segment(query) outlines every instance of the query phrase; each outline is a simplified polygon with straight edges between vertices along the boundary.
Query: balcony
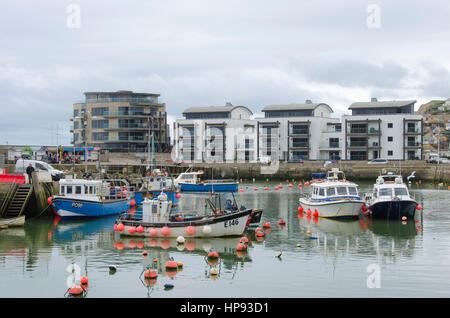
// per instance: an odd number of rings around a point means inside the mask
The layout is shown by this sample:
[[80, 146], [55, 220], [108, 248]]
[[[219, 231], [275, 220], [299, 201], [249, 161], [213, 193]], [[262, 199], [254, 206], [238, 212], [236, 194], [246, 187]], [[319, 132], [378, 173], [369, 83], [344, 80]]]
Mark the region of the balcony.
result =
[[100, 129], [111, 130], [148, 130], [149, 127], [148, 124], [144, 124], [126, 125], [114, 125], [110, 124], [103, 127], [100, 127]]
[[289, 129], [289, 135], [292, 136], [309, 136], [309, 129], [291, 129], [293, 128]]
[[366, 142], [351, 142], [348, 144], [348, 148], [366, 148], [368, 147], [368, 143]]
[[163, 112], [134, 112], [126, 111], [124, 112], [105, 112], [102, 114], [96, 116], [105, 117], [142, 117], [149, 118], [147, 117], [154, 118], [165, 118], [167, 113]]
[[158, 103], [158, 100], [154, 98], [145, 98], [147, 97], [142, 98], [130, 97], [115, 97], [111, 98], [89, 98], [84, 101], [80, 101], [76, 103], [114, 103], [121, 102], [133, 104], [148, 104], [162, 106], [165, 104], [163, 103]]
[[422, 144], [421, 146], [421, 143], [417, 142], [407, 142], [405, 146], [405, 148], [421, 148]]
[[338, 149], [340, 148], [340, 144], [338, 143], [332, 143], [328, 142], [326, 143], [322, 143], [319, 145], [319, 149]]
[[309, 143], [305, 142], [292, 142], [289, 144], [289, 148], [292, 149], [309, 149]]
[[421, 134], [421, 132], [420, 128], [413, 128], [407, 127], [405, 131], [405, 134], [415, 135], [416, 134]]
[[[145, 137], [138, 137], [134, 136], [136, 137], [110, 137], [106, 139], [102, 140], [97, 140], [101, 142], [103, 141], [108, 142], [148, 142], [149, 140], [149, 138]], [[157, 142], [156, 140], [155, 138], [155, 142]]]
[[380, 148], [380, 146], [378, 142], [369, 142], [368, 145], [369, 148]]

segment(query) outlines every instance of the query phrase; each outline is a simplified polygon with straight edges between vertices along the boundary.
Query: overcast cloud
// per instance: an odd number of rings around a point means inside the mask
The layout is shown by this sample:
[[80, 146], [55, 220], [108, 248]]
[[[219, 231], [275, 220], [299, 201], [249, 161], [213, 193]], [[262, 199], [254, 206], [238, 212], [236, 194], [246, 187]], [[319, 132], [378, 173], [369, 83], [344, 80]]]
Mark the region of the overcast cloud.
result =
[[[249, 107], [258, 117], [263, 106], [276, 103], [300, 103], [308, 99], [329, 104], [335, 109], [335, 117], [344, 114], [352, 102], [369, 100], [373, 95], [380, 100], [417, 99], [416, 108], [432, 99], [450, 98], [450, 1], [365, 1], [235, 0], [93, 1], [32, 1], [2, 0], [0, 14], [0, 144], [57, 144], [69, 144], [71, 136], [69, 132], [73, 103], [83, 99], [83, 92], [129, 90], [162, 94], [160, 100], [166, 103], [170, 120], [180, 117], [185, 107], [223, 105], [228, 102]], [[67, 26], [67, 6], [76, 3], [81, 9], [81, 27], [73, 30]], [[366, 10], [371, 3], [378, 5], [381, 10], [380, 28], [369, 28], [366, 22], [371, 13]]]

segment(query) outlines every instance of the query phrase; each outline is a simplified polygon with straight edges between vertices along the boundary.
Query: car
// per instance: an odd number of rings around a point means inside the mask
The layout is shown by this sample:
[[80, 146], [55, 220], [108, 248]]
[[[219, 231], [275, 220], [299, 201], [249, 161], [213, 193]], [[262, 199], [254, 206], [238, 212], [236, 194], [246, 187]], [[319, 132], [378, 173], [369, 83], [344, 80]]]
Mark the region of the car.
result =
[[439, 158], [438, 161], [438, 163], [443, 164], [449, 164], [450, 162], [450, 160], [447, 158]]
[[303, 160], [301, 159], [290, 159], [286, 162], [291, 163], [303, 163]]
[[427, 163], [431, 163], [435, 164], [438, 163], [438, 162], [440, 158], [437, 156], [430, 156], [426, 161]]
[[56, 169], [46, 162], [35, 160], [18, 159], [16, 163], [15, 168], [15, 173], [19, 174], [23, 174], [26, 173], [26, 168], [31, 164], [36, 171], [49, 171], [51, 174], [53, 182], [54, 181], [58, 181], [65, 178], [65, 174], [61, 171]]
[[377, 164], [387, 164], [388, 162], [388, 160], [379, 158], [377, 159], [373, 159], [373, 160], [368, 162], [368, 164], [372, 164], [370, 165]]

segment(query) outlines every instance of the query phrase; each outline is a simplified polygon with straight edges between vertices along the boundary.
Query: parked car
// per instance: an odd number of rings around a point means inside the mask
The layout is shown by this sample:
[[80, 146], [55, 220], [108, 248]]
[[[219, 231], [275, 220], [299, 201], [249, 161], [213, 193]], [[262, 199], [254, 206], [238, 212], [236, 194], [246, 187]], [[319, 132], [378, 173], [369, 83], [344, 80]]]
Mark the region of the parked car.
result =
[[438, 163], [439, 159], [439, 157], [437, 156], [431, 156], [425, 161], [428, 163], [434, 163], [434, 164]]
[[388, 160], [387, 159], [383, 159], [379, 158], [377, 159], [373, 159], [373, 160], [368, 162], [368, 164], [387, 164], [388, 162]]
[[439, 158], [438, 161], [438, 163], [443, 164], [449, 164], [450, 162], [450, 160], [447, 158]]
[[22, 174], [26, 173], [26, 169], [31, 163], [36, 172], [37, 171], [48, 171], [51, 173], [53, 181], [58, 181], [65, 178], [65, 173], [54, 168], [49, 164], [42, 161], [33, 160], [19, 159], [18, 159], [15, 166], [15, 173]]
[[286, 162], [291, 163], [303, 163], [303, 160], [301, 159], [290, 159]]

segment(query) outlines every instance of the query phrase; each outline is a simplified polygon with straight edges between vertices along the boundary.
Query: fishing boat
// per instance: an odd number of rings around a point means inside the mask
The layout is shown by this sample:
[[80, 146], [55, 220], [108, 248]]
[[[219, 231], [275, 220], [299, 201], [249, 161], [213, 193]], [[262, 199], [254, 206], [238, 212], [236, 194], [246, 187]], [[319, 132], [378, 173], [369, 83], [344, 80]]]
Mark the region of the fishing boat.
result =
[[25, 220], [25, 216], [18, 216], [20, 217], [8, 218], [0, 218], [0, 228], [17, 227], [24, 226]]
[[325, 179], [314, 179], [311, 184], [311, 194], [302, 194], [299, 200], [300, 206], [310, 215], [328, 218], [357, 218], [361, 212], [364, 202], [358, 194], [358, 185], [345, 179], [345, 174], [337, 168], [332, 168], [332, 170], [328, 171]]
[[129, 194], [120, 187], [112, 186], [110, 182], [103, 180], [66, 179], [65, 179], [59, 180], [59, 195], [50, 198], [56, 214], [63, 218], [74, 217], [99, 217], [123, 213], [129, 210], [130, 206]]
[[142, 210], [142, 218], [135, 214], [128, 213], [120, 216], [116, 221], [114, 229], [122, 235], [128, 236], [147, 237], [164, 237], [171, 238], [180, 236], [187, 237], [212, 237], [233, 236], [242, 235], [249, 221], [253, 209], [248, 209], [244, 207], [234, 210], [219, 209], [209, 198], [205, 199], [207, 207], [211, 210], [209, 215], [199, 215], [195, 213], [184, 212], [180, 211], [176, 212], [171, 212], [172, 203], [167, 197], [166, 193], [162, 193], [152, 200], [144, 199]]
[[181, 191], [200, 192], [237, 192], [238, 188], [238, 183], [231, 179], [225, 179], [201, 180], [201, 175], [205, 174], [203, 170], [193, 171], [192, 172], [190, 167], [186, 172], [181, 173], [175, 180], [176, 184], [180, 185]]
[[368, 211], [369, 215], [373, 218], [390, 219], [413, 218], [418, 204], [410, 195], [407, 186], [403, 181], [403, 176], [389, 172], [386, 174], [381, 174], [376, 180], [375, 184], [374, 184], [372, 193], [366, 193], [365, 198], [366, 204], [369, 206]]
[[151, 172], [147, 173], [145, 177], [139, 178], [133, 180], [133, 184], [135, 184], [134, 198], [137, 206], [142, 205], [144, 198], [152, 198], [159, 195], [162, 192], [166, 193], [169, 199], [175, 204], [179, 201], [176, 195], [180, 190], [180, 187], [171, 176], [168, 175], [167, 172], [156, 169]]

